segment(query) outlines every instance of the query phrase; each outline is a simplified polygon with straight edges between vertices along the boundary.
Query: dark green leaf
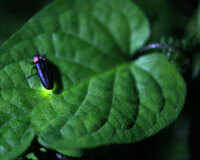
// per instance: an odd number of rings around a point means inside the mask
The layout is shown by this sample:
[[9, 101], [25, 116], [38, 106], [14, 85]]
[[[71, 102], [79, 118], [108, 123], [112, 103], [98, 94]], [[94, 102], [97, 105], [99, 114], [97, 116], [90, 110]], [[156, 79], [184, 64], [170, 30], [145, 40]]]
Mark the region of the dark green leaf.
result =
[[10, 14], [7, 12], [1, 9], [0, 10], [0, 45], [14, 32], [21, 26], [22, 26], [23, 22], [23, 20], [18, 17], [14, 15]]
[[194, 36], [198, 38], [199, 40], [200, 38], [200, 2], [199, 0], [199, 5], [197, 9], [197, 11], [196, 9], [192, 17], [189, 22], [187, 27], [186, 28], [186, 35], [189, 36]]
[[[27, 149], [32, 140], [34, 136], [33, 130], [30, 127], [30, 125], [29, 116], [24, 113], [15, 117], [15, 107], [17, 112], [18, 108], [14, 105], [1, 98], [0, 99], [1, 108], [0, 113], [1, 116], [0, 119], [1, 124], [0, 129], [0, 159], [3, 160], [8, 160], [16, 158], [20, 154]], [[11, 118], [2, 125], [2, 121], [5, 121], [9, 117]]]

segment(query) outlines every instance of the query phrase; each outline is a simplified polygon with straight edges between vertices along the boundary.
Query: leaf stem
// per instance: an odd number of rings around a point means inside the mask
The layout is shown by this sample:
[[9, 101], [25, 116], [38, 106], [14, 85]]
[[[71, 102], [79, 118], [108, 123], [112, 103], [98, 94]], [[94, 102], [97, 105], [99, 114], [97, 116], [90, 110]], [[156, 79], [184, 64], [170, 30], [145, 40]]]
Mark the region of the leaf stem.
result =
[[147, 45], [143, 47], [139, 50], [139, 52], [143, 52], [149, 50], [158, 48], [163, 49], [164, 49], [179, 50], [183, 52], [185, 52], [183, 48], [178, 47], [164, 43], [154, 43]]

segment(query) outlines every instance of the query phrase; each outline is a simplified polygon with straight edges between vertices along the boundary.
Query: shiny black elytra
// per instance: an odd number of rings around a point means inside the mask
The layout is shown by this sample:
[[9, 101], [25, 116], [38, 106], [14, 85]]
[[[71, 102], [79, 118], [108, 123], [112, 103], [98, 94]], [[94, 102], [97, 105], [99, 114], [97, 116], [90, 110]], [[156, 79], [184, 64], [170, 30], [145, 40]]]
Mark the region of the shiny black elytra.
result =
[[29, 78], [33, 76], [32, 72], [34, 68], [35, 69], [37, 70], [37, 73], [33, 74], [35, 75], [37, 74], [38, 75], [41, 82], [44, 87], [48, 90], [49, 90], [53, 89], [54, 85], [53, 79], [51, 74], [48, 68], [47, 64], [46, 59], [41, 56], [34, 56], [33, 59], [33, 61], [35, 65], [35, 67], [33, 67], [31, 71], [31, 75], [26, 78]]

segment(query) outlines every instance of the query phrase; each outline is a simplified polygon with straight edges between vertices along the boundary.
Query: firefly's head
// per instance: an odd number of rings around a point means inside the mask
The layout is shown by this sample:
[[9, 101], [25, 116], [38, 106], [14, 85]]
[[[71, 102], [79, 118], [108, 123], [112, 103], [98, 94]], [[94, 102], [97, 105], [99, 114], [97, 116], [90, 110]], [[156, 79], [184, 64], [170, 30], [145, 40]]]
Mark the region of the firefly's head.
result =
[[36, 63], [40, 60], [45, 61], [45, 60], [46, 59], [41, 56], [37, 55], [33, 57], [33, 62]]

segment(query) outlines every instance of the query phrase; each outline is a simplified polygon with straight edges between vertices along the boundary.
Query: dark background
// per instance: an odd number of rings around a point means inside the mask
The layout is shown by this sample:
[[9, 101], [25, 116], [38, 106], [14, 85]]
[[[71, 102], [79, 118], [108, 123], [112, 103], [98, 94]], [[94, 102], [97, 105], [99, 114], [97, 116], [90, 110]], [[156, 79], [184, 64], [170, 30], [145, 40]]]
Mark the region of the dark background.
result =
[[[98, 148], [86, 151], [82, 159], [91, 159], [118, 160], [118, 159], [131, 160], [200, 160], [200, 153], [199, 149], [200, 141], [199, 139], [200, 133], [199, 129], [200, 125], [200, 104], [198, 97], [200, 96], [199, 91], [200, 87], [199, 86], [200, 78], [197, 76], [191, 80], [190, 74], [185, 76], [188, 87], [188, 91], [186, 104], [178, 119], [168, 127], [163, 130], [156, 135], [135, 144], [121, 145], [116, 145]], [[164, 36], [170, 36], [176, 38], [183, 38], [193, 33], [191, 30], [188, 31], [188, 25], [196, 11], [198, 6], [198, 0], [134, 0], [146, 14], [149, 19], [151, 27], [151, 36], [148, 42], [158, 42]], [[12, 34], [16, 31], [31, 17], [52, 0], [0, 0], [0, 46]], [[57, 159], [56, 152], [48, 150], [44, 153], [40, 153], [37, 149], [41, 146], [34, 141], [31, 148], [24, 154], [23, 159], [29, 159], [24, 156], [30, 152], [34, 151], [36, 155], [40, 157], [39, 159]], [[72, 158], [63, 157], [63, 159], [70, 159]]]

